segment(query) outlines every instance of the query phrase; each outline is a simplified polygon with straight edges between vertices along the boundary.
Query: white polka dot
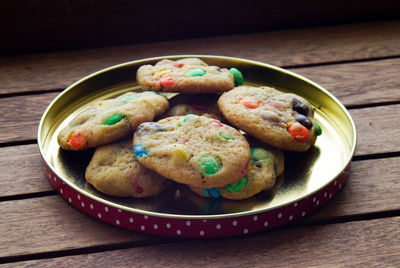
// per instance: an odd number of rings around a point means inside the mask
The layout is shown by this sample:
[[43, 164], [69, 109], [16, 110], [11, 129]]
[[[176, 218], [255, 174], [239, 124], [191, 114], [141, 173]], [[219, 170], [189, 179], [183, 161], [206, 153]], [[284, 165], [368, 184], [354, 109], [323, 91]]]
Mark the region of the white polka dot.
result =
[[208, 220], [203, 220], [204, 223], [208, 222], [206, 221]]
[[332, 192], [329, 196], [329, 199], [333, 198], [332, 197]]
[[232, 223], [233, 226], [237, 226], [237, 224], [238, 224], [236, 220], [235, 219]]
[[104, 208], [105, 212], [108, 212], [109, 210], [107, 206], [105, 207]]
[[217, 230], [221, 229], [221, 225], [219, 224], [217, 224], [216, 227], [216, 229], [219, 229]]
[[167, 223], [166, 226], [168, 229], [171, 228], [171, 224], [169, 223]]
[[339, 189], [343, 188], [342, 187], [342, 184], [339, 184]]
[[243, 232], [245, 234], [249, 233], [248, 232], [248, 229], [244, 229]]
[[120, 209], [116, 210], [120, 213], [123, 211]]
[[90, 204], [90, 209], [92, 209], [93, 211], [94, 207], [93, 204]]
[[146, 215], [144, 215], [144, 219], [148, 220], [146, 219], [150, 218]]
[[269, 223], [267, 222], [269, 221], [265, 221], [264, 223], [264, 227], [267, 227]]
[[325, 192], [324, 195], [325, 199], [327, 196], [327, 192]]
[[337, 181], [334, 181], [334, 185], [336, 186], [337, 185]]
[[181, 230], [178, 229], [176, 232], [178, 235], [181, 235]]
[[204, 236], [205, 232], [203, 230], [201, 231], [200, 232], [200, 236]]
[[81, 197], [78, 193], [77, 198], [79, 201], [81, 198]]
[[130, 223], [133, 223], [134, 219], [133, 221], [133, 218], [129, 218]]
[[289, 220], [292, 221], [293, 219], [293, 215], [290, 215]]
[[253, 221], [257, 221], [258, 220], [258, 216], [254, 216], [253, 219]]
[[295, 204], [294, 202], [294, 207], [297, 207], [298, 205], [297, 201]]
[[51, 179], [51, 175], [52, 174], [48, 173], [48, 179]]
[[53, 178], [56, 183], [56, 177], [54, 176]]
[[85, 206], [84, 202], [81, 202], [81, 206], [84, 207], [85, 207]]
[[278, 218], [282, 218], [282, 213], [280, 213], [276, 216], [278, 216]]
[[60, 193], [63, 194], [63, 189], [60, 188]]
[[102, 216], [99, 212], [98, 214], [98, 218], [101, 218]]
[[62, 182], [63, 185], [65, 185], [65, 182]]
[[70, 198], [68, 198], [68, 200], [71, 204], [72, 203], [72, 199]]
[[153, 227], [156, 231], [158, 229], [158, 225], [156, 224], [155, 223]]
[[191, 222], [190, 221], [186, 221], [186, 225], [189, 226], [191, 225]]
[[142, 225], [140, 228], [142, 231], [145, 230], [145, 226]]
[[313, 202], [317, 201], [316, 200], [316, 197], [313, 197], [312, 203]]
[[316, 202], [317, 207], [319, 205], [320, 201], [318, 199]]
[[116, 223], [118, 226], [120, 223], [120, 222], [117, 218]]
[[301, 215], [302, 215], [303, 218], [306, 214], [304, 210]]

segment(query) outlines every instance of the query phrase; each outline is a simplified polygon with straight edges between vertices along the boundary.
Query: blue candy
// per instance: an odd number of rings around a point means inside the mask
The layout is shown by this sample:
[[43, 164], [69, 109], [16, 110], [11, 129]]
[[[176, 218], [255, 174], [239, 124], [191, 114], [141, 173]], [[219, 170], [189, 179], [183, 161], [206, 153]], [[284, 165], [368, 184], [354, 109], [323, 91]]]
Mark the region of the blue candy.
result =
[[149, 154], [148, 153], [146, 149], [141, 146], [143, 145], [134, 145], [134, 153], [137, 158], [140, 158], [145, 157]]
[[219, 190], [216, 188], [204, 188], [204, 192], [205, 196], [210, 197], [217, 198], [221, 197]]

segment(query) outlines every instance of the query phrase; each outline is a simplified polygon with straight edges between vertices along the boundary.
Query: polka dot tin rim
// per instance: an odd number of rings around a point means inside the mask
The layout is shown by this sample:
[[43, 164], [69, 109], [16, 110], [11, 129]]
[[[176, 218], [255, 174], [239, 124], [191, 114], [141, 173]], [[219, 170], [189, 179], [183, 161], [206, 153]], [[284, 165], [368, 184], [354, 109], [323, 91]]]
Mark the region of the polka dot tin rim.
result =
[[[313, 82], [296, 74], [268, 64], [243, 59], [217, 56], [182, 55], [179, 56], [160, 57], [129, 62], [110, 67], [83, 78], [69, 87], [56, 97], [43, 114], [38, 131], [38, 144], [43, 160], [45, 174], [53, 186], [66, 201], [83, 212], [97, 219], [119, 227], [139, 232], [165, 236], [190, 237], [194, 238], [232, 236], [248, 234], [277, 227], [307, 216], [331, 199], [349, 177], [350, 163], [356, 147], [356, 131], [354, 123], [350, 115], [343, 105], [329, 92]], [[316, 118], [325, 132], [318, 138], [322, 141], [316, 145], [316, 149], [310, 155], [310, 165], [305, 168], [295, 166], [302, 175], [296, 178], [304, 190], [298, 193], [292, 190], [277, 194], [267, 201], [271, 205], [239, 208], [244, 202], [236, 200], [238, 209], [224, 208], [223, 202], [220, 210], [208, 213], [202, 205], [200, 213], [187, 213], [178, 209], [173, 212], [148, 209], [132, 206], [102, 197], [88, 190], [82, 179], [82, 167], [75, 168], [81, 163], [70, 161], [77, 154], [61, 152], [54, 140], [61, 126], [88, 103], [92, 100], [109, 98], [138, 88], [134, 74], [140, 65], [153, 63], [164, 58], [178, 59], [186, 57], [198, 57], [210, 64], [225, 67], [234, 67], [242, 71], [246, 83], [272, 86], [299, 94], [309, 100], [317, 109]], [[283, 179], [282, 190], [287, 188], [286, 181], [294, 178], [292, 174]], [[326, 157], [327, 151], [334, 156], [330, 159]], [[301, 176], [307, 176], [306, 180]], [[246, 77], [252, 80], [247, 81]]]

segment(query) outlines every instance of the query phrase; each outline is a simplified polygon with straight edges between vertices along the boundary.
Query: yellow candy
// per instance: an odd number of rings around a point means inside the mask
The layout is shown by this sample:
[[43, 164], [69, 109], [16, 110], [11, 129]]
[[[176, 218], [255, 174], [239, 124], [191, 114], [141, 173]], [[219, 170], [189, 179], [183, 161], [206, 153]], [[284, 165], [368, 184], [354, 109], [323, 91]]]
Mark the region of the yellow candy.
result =
[[172, 71], [166, 68], [161, 68], [156, 71], [156, 75], [159, 77], [163, 76], [172, 72]]
[[171, 153], [172, 160], [175, 164], [179, 164], [183, 163], [185, 164], [189, 161], [189, 157], [187, 153], [184, 149], [184, 145], [176, 145], [174, 149]]

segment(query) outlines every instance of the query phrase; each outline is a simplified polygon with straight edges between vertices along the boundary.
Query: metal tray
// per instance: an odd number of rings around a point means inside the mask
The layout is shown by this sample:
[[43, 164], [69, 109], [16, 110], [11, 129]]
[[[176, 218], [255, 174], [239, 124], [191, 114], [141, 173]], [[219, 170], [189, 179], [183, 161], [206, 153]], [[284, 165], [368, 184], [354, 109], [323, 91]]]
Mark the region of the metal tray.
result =
[[[124, 63], [99, 71], [80, 80], [69, 87], [53, 100], [44, 113], [40, 122], [38, 133], [38, 143], [46, 175], [54, 187], [65, 200], [84, 212], [98, 219], [114, 225], [136, 231], [166, 236], [199, 237], [218, 237], [245, 234], [273, 228], [308, 215], [334, 196], [349, 176], [350, 164], [356, 145], [356, 131], [354, 123], [350, 115], [343, 105], [329, 92], [315, 83], [292, 72], [268, 64], [237, 58], [217, 56], [191, 55], [174, 56], [151, 58]], [[83, 152], [67, 151], [60, 149], [57, 143], [57, 136], [61, 128], [65, 125], [91, 101], [114, 97], [126, 92], [139, 90], [136, 80], [136, 71], [142, 64], [152, 64], [164, 58], [176, 59], [196, 56], [211, 65], [230, 68], [235, 67], [242, 71], [245, 78], [245, 84], [259, 86], [264, 85], [274, 87], [283, 91], [295, 93], [305, 98], [316, 108], [315, 118], [323, 130], [323, 134], [319, 136], [314, 147], [303, 153], [285, 152], [285, 170], [283, 175], [279, 177], [275, 189], [271, 192], [259, 194], [247, 200], [237, 201], [199, 197], [183, 186], [172, 187], [161, 195], [143, 199], [110, 197], [98, 192], [85, 181], [84, 172], [94, 150], [87, 150]]]

